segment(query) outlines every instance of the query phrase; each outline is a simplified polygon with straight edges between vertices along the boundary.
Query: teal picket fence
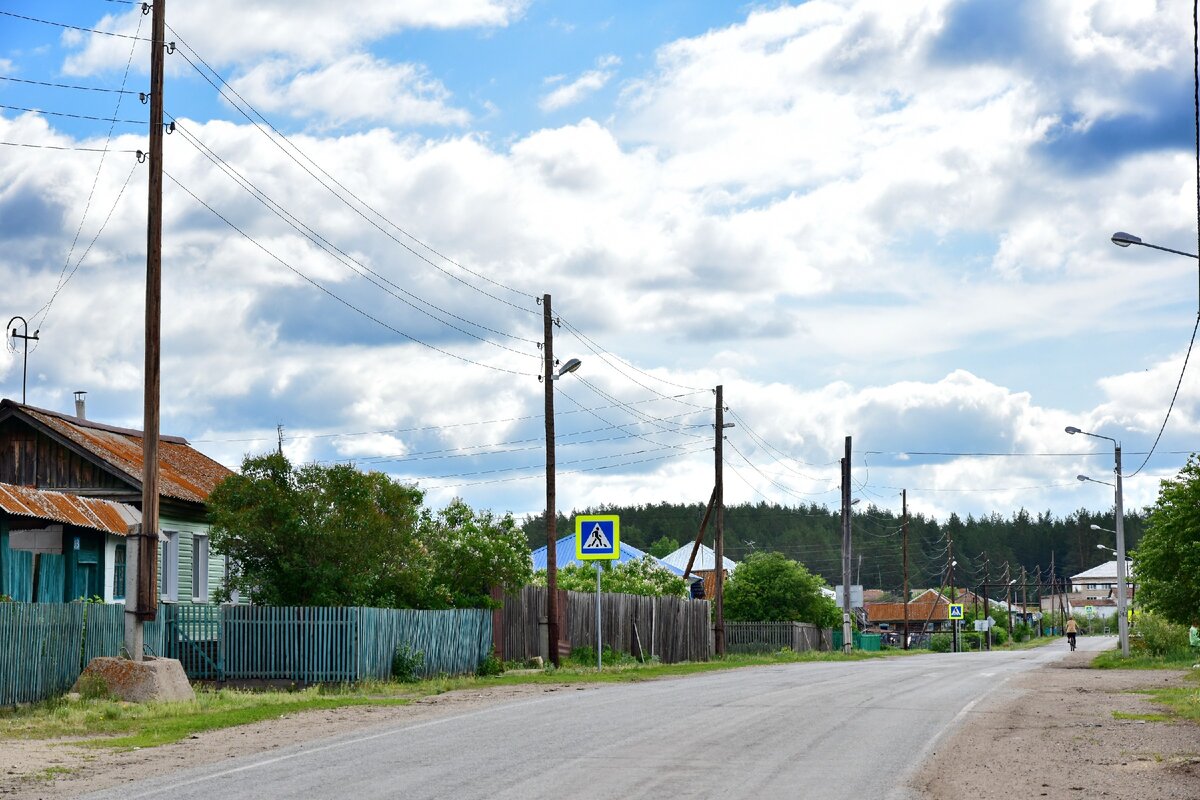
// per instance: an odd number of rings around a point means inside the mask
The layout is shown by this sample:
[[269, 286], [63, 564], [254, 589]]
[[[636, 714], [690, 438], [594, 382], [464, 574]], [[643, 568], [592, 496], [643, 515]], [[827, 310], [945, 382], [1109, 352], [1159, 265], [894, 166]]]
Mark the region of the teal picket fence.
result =
[[[158, 618], [143, 627], [146, 654], [178, 659], [192, 680], [286, 680], [306, 684], [389, 678], [395, 649], [402, 644], [423, 654], [423, 675], [472, 673], [493, 650], [492, 612], [485, 610], [413, 610], [399, 609], [190, 605], [160, 604]], [[123, 605], [0, 603], [0, 698], [0, 706], [36, 701], [68, 691], [88, 661], [95, 657], [121, 655], [124, 642], [124, 609]]]

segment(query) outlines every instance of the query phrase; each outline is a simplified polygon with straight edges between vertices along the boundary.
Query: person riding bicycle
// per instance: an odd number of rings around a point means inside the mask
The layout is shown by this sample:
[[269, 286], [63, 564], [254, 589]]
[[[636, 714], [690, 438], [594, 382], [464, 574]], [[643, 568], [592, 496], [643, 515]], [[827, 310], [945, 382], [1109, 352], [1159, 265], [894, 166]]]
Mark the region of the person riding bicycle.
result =
[[1075, 618], [1069, 618], [1066, 623], [1065, 630], [1071, 650], [1075, 650], [1076, 646], [1077, 624]]

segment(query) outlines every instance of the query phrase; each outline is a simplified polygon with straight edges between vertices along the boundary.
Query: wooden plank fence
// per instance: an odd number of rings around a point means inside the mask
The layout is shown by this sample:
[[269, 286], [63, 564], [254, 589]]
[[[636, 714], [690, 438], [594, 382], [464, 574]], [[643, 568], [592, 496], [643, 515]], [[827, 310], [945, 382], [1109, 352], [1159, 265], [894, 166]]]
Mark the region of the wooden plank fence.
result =
[[[147, 654], [179, 659], [191, 680], [289, 680], [301, 683], [352, 682], [368, 678], [388, 679], [396, 646], [402, 643], [423, 653], [422, 675], [472, 673], [493, 650], [492, 611], [477, 609], [439, 611], [398, 609], [184, 605], [160, 604], [158, 620], [143, 626]], [[97, 656], [120, 656], [124, 642], [124, 609], [123, 605], [0, 603], [0, 706], [37, 701], [69, 691], [87, 662]]]
[[[671, 597], [651, 597], [624, 594], [604, 593], [601, 597], [601, 624], [602, 644], [618, 652], [657, 658], [663, 663], [710, 660], [713, 649], [709, 601]], [[541, 620], [546, 618], [547, 588], [530, 586], [504, 598], [503, 630], [496, 634], [504, 660], [525, 660], [541, 654]], [[560, 630], [571, 649], [595, 646], [595, 593], [562, 592]]]
[[774, 652], [787, 647], [796, 652], [819, 650], [828, 651], [832, 649], [832, 630], [819, 628], [811, 623], [789, 622], [738, 622], [726, 621], [725, 626], [727, 652], [735, 653], [755, 653]]

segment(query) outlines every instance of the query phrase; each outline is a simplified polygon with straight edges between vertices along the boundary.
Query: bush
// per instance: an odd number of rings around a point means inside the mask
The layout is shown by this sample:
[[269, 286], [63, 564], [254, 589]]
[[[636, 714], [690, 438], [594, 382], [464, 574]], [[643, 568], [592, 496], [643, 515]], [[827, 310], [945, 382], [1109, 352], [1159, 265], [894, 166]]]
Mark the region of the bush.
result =
[[497, 676], [503, 673], [505, 668], [504, 664], [494, 654], [490, 654], [480, 662], [475, 673], [480, 677]]
[[1136, 616], [1132, 627], [1138, 650], [1152, 656], [1163, 657], [1173, 653], [1182, 655], [1188, 653], [1188, 629], [1181, 625], [1172, 624], [1160, 615], [1145, 613]]
[[932, 652], [945, 653], [951, 652], [952, 647], [952, 636], [948, 633], [939, 633], [931, 636], [929, 648]]
[[992, 629], [992, 643], [997, 646], [1005, 644], [1009, 639], [1008, 632], [1003, 628], [999, 626], [994, 626]]
[[407, 644], [401, 644], [396, 647], [392, 662], [392, 676], [394, 680], [408, 683], [420, 680], [424, 659], [423, 651], [413, 649]]
[[105, 700], [112, 699], [112, 695], [104, 678], [99, 675], [93, 674], [88, 674], [80, 677], [78, 684], [79, 695], [82, 699], [91, 700]]
[[[594, 647], [586, 646], [572, 649], [569, 660], [579, 666], [589, 667], [596, 664], [596, 652]], [[605, 645], [602, 654], [602, 663], [606, 665], [626, 665], [639, 663], [632, 655], [622, 652], [614, 652], [609, 645]]]

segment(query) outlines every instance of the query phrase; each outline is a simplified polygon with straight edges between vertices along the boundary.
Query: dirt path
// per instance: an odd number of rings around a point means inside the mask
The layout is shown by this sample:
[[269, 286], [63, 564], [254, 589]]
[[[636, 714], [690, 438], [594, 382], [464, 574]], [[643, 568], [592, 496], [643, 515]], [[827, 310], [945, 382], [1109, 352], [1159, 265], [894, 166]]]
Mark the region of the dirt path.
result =
[[[1055, 664], [1015, 677], [969, 713], [961, 726], [940, 744], [911, 784], [929, 800], [1014, 800], [1028, 798], [1135, 797], [1139, 800], [1200, 799], [1200, 726], [1184, 722], [1169, 723], [1114, 719], [1114, 710], [1133, 714], [1159, 713], [1162, 709], [1134, 691], [1141, 689], [1183, 685], [1184, 673], [1085, 669], [1091, 653], [1076, 653]], [[418, 722], [555, 691], [603, 691], [601, 686], [560, 686], [526, 685], [447, 693], [400, 707], [356, 707], [291, 715], [246, 726], [204, 733], [168, 746], [123, 752], [81, 747], [68, 741], [0, 741], [0, 797], [4, 800], [58, 800], [160, 774], [175, 767], [194, 767], [328, 736], [401, 722]]]
[[931, 800], [1013, 800], [1029, 798], [1137, 798], [1141, 800], [1195, 800], [1200, 797], [1200, 726], [1186, 722], [1158, 722], [1114, 718], [1114, 711], [1137, 715], [1163, 713], [1164, 709], [1138, 690], [1189, 685], [1180, 671], [1098, 670], [1085, 668], [1095, 653], [1078, 652], [1054, 664], [1017, 676], [969, 713], [962, 726], [940, 744], [912, 783], [922, 797]]

